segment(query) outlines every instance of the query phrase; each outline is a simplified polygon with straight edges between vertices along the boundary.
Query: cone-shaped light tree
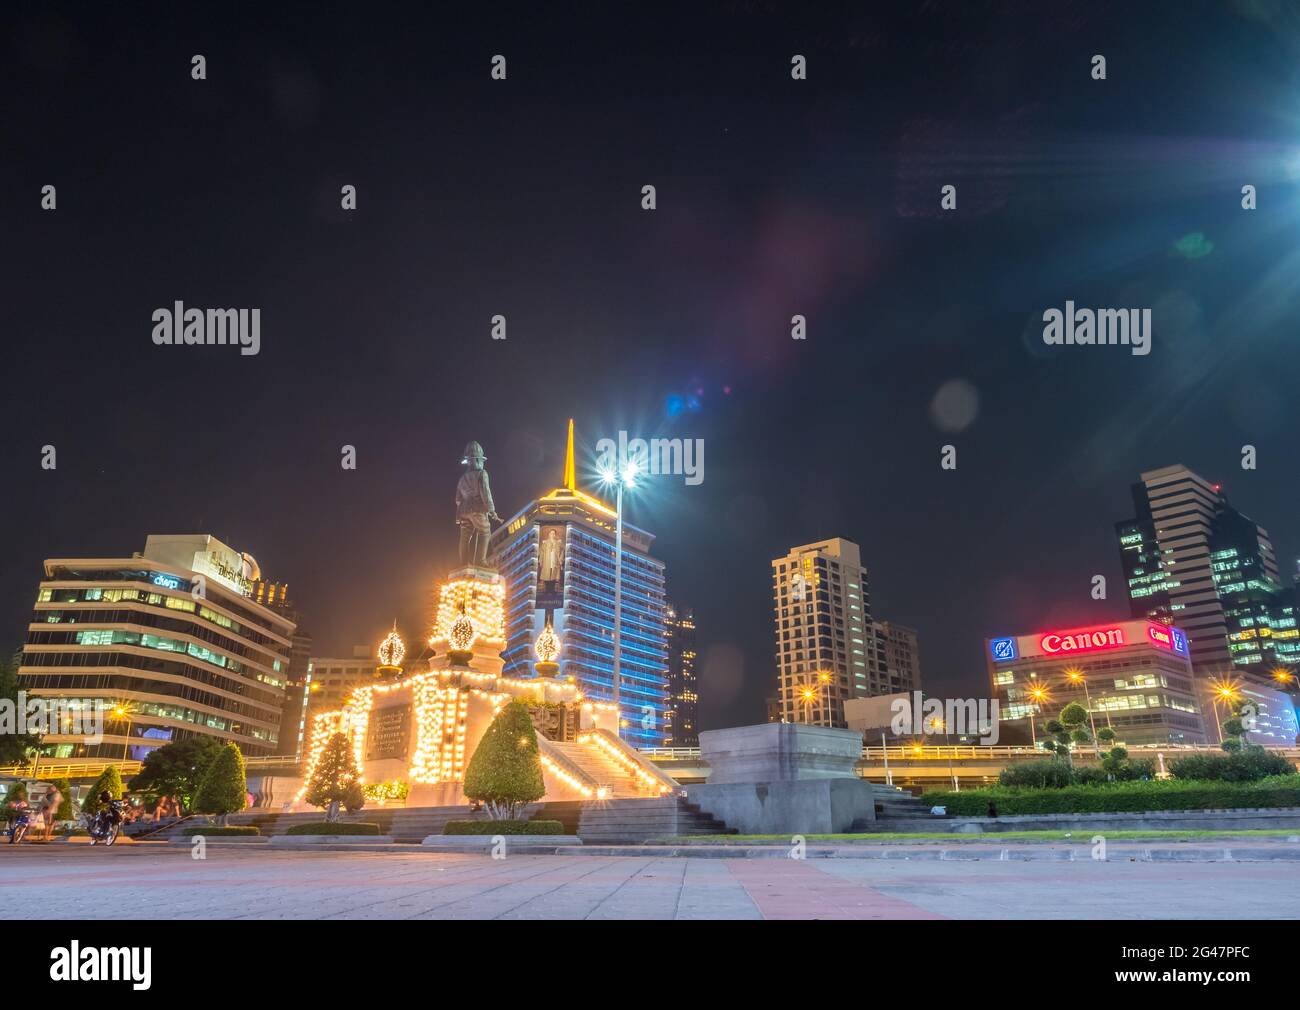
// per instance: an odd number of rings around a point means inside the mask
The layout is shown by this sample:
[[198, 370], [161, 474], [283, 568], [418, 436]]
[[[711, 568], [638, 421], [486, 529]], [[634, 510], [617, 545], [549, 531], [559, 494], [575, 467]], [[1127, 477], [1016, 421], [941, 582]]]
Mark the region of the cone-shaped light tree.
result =
[[326, 822], [334, 822], [338, 820], [340, 804], [351, 812], [361, 809], [365, 800], [353, 751], [347, 736], [342, 733], [335, 733], [327, 742], [321, 753], [304, 798], [309, 804], [327, 809]]

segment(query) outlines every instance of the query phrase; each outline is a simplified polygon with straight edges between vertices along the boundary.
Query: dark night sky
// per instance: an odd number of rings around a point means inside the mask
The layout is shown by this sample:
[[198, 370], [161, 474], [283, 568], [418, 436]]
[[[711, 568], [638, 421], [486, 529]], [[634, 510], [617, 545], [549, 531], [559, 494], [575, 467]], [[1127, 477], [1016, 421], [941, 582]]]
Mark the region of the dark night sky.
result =
[[[759, 721], [773, 684], [769, 560], [794, 544], [840, 534], [861, 543], [878, 615], [919, 627], [927, 687], [968, 696], [985, 689], [982, 637], [1123, 614], [1112, 522], [1129, 514], [1128, 484], [1144, 469], [1181, 462], [1224, 484], [1234, 503], [1271, 530], [1287, 570], [1300, 547], [1295, 456], [1300, 219], [1300, 13], [1283, 3], [1083, 3], [727, 4], [704, 13], [687, 6], [494, 6], [492, 15], [354, 5], [198, 13], [125, 5], [23, 5], [0, 34], [0, 292], [3, 316], [0, 638], [20, 642], [44, 557], [129, 555], [151, 533], [210, 532], [257, 556], [267, 576], [288, 581], [322, 654], [377, 640], [392, 619], [422, 629], [429, 588], [455, 560], [451, 498], [464, 442], [482, 441], [502, 515], [559, 481], [567, 417], [587, 446], [618, 431], [705, 439], [705, 483], [659, 478], [630, 509], [668, 565], [670, 596], [698, 612], [705, 728]], [[1154, 352], [1042, 346], [1041, 312], [1069, 298], [1081, 305], [1153, 308]], [[180, 298], [192, 306], [261, 308], [262, 352], [153, 346], [151, 312]], [[961, 431], [943, 431], [930, 404], [952, 379], [975, 388], [979, 412]], [[938, 188], [958, 186], [958, 211], [939, 216]], [[1094, 572], [1112, 580], [1110, 601], [1089, 599]], [[808, 81], [789, 79], [791, 54], [808, 56]], [[1259, 186], [1259, 211], [1240, 209], [1242, 184]], [[958, 471], [938, 467], [944, 442], [958, 445]], [[489, 80], [492, 54], [507, 55], [508, 81]], [[359, 470], [340, 470], [341, 445], [358, 446]], [[342, 184], [358, 186], [358, 211], [339, 209]], [[1242, 444], [1258, 447], [1259, 470], [1240, 470]], [[810, 320], [805, 343], [788, 336], [793, 313]], [[58, 210], [38, 209], [44, 184], [58, 186]], [[492, 342], [488, 320], [508, 316], [508, 340]], [[208, 57], [208, 80], [190, 80], [192, 54]], [[58, 471], [39, 469], [43, 444], [57, 446]], [[657, 186], [659, 209], [640, 210], [640, 187]], [[1092, 54], [1107, 55], [1108, 80], [1090, 79]], [[699, 404], [670, 417], [672, 396]]]

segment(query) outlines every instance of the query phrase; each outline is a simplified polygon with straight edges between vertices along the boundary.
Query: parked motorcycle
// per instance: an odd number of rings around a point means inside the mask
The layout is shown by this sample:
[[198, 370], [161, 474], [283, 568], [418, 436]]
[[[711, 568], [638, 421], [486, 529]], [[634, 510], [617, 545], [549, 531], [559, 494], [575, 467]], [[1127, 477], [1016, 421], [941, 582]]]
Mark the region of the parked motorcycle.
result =
[[119, 834], [124, 819], [122, 812], [125, 802], [121, 800], [111, 800], [94, 815], [83, 814], [82, 817], [89, 834], [91, 845], [102, 843], [107, 846], [113, 845]]
[[27, 833], [31, 823], [33, 811], [29, 809], [21, 809], [16, 812], [16, 818], [12, 823], [8, 832], [11, 844], [18, 844]]

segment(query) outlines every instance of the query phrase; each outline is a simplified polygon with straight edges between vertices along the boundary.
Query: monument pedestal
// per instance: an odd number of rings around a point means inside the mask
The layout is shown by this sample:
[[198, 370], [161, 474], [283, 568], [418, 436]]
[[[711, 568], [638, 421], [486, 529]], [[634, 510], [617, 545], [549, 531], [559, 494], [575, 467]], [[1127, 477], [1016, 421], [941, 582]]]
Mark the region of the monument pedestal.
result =
[[875, 820], [875, 792], [870, 782], [857, 777], [855, 767], [862, 755], [862, 737], [858, 731], [787, 723], [768, 724], [700, 732], [701, 758], [711, 768], [707, 784], [686, 786], [688, 800], [742, 834], [829, 834], [849, 831], [855, 822]]

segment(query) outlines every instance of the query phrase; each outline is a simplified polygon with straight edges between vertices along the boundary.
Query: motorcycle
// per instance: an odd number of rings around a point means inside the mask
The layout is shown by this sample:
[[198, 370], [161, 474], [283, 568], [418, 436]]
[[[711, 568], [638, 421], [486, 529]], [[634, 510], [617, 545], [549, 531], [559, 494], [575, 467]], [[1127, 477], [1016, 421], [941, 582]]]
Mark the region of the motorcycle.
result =
[[123, 800], [111, 800], [108, 805], [93, 815], [82, 814], [83, 820], [90, 836], [90, 845], [101, 843], [110, 847], [117, 840], [123, 820], [122, 810], [125, 804]]
[[32, 819], [33, 811], [29, 809], [21, 809], [16, 812], [16, 816], [8, 832], [11, 844], [18, 844], [27, 833]]

